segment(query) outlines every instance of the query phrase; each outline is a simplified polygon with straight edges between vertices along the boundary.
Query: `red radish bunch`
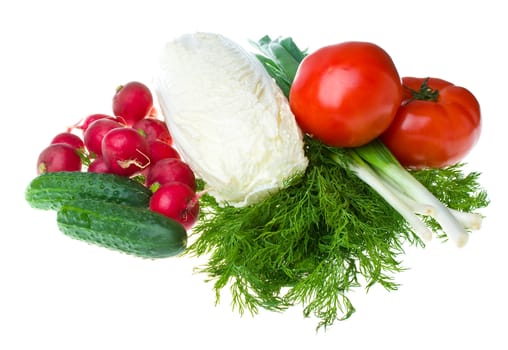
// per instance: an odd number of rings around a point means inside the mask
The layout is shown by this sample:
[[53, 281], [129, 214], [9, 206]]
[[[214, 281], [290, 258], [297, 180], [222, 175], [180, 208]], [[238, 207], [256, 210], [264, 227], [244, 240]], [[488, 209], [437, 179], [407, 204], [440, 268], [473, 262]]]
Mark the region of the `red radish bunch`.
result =
[[192, 170], [182, 159], [172, 144], [173, 140], [165, 122], [158, 118], [159, 113], [153, 103], [153, 97], [149, 88], [140, 82], [133, 81], [118, 87], [112, 101], [112, 114], [99, 113], [90, 115], [66, 130], [54, 136], [49, 145], [40, 153], [37, 163], [37, 174], [61, 171], [83, 171], [114, 174], [138, 179], [154, 192], [150, 202], [150, 208], [179, 222], [188, 229], [194, 225], [199, 216], [199, 196], [196, 192], [196, 179]]

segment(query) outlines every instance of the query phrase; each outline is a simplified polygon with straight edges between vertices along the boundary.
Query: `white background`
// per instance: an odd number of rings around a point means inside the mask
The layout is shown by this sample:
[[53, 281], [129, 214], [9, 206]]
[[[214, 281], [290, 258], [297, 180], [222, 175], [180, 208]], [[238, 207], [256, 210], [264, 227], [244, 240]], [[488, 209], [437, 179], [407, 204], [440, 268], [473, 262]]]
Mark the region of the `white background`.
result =
[[[167, 349], [179, 347], [222, 349], [333, 348], [432, 349], [457, 348], [507, 349], [506, 328], [506, 245], [505, 200], [507, 193], [502, 167], [506, 160], [506, 84], [507, 80], [506, 17], [500, 1], [319, 1], [164, 1], [33, 1], [2, 2], [0, 6], [0, 77], [2, 189], [2, 221], [0, 237], [0, 349]], [[186, 32], [215, 31], [242, 43], [265, 36], [292, 36], [299, 45], [313, 50], [323, 45], [349, 40], [365, 40], [377, 43], [390, 53], [401, 75], [437, 76], [469, 88], [480, 99], [483, 115], [483, 132], [480, 142], [466, 160], [471, 169], [482, 172], [481, 181], [492, 199], [482, 230], [473, 234], [467, 247], [461, 249], [435, 240], [424, 249], [408, 248], [403, 259], [408, 271], [396, 276], [402, 288], [391, 293], [375, 288], [367, 294], [360, 289], [351, 295], [357, 311], [350, 320], [339, 322], [325, 332], [315, 333], [316, 319], [304, 319], [299, 308], [282, 314], [262, 313], [255, 317], [232, 312], [226, 296], [220, 305], [215, 307], [212, 286], [191, 270], [200, 262], [188, 258], [146, 261], [75, 241], [59, 233], [53, 213], [32, 210], [23, 199], [24, 188], [35, 175], [36, 156], [55, 134], [90, 113], [109, 113], [115, 86], [135, 79], [150, 84], [154, 63], [162, 43]]]

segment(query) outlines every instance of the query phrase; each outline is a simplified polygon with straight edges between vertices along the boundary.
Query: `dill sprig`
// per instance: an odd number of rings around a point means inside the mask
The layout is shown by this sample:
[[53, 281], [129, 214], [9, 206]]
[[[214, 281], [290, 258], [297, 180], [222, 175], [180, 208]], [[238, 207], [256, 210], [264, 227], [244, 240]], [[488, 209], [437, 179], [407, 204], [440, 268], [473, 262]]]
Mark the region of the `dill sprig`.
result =
[[467, 165], [463, 163], [459, 163], [445, 168], [437, 169], [432, 168], [416, 171], [412, 171], [411, 174], [442, 202], [448, 206], [464, 212], [472, 212], [476, 209], [486, 207], [489, 203], [487, 193], [480, 185], [479, 181], [481, 174], [478, 172], [464, 173], [463, 168]]

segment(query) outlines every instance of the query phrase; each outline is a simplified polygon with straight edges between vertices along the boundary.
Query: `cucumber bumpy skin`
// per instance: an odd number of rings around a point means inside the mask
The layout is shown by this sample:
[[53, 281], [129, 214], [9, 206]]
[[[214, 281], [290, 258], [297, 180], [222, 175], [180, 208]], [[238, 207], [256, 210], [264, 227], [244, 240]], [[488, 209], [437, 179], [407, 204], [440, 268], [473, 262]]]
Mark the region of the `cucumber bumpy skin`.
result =
[[65, 203], [57, 213], [57, 223], [60, 231], [72, 238], [128, 254], [150, 259], [165, 258], [177, 255], [185, 250], [187, 243], [187, 232], [181, 224], [149, 209], [129, 206], [104, 201], [80, 200]]
[[31, 207], [46, 210], [57, 210], [65, 203], [72, 200], [85, 199], [105, 200], [112, 202], [133, 206], [142, 207], [148, 207], [152, 192], [140, 183], [129, 178], [113, 174], [105, 173], [79, 172], [53, 172], [40, 175], [33, 179], [25, 191], [25, 198]]

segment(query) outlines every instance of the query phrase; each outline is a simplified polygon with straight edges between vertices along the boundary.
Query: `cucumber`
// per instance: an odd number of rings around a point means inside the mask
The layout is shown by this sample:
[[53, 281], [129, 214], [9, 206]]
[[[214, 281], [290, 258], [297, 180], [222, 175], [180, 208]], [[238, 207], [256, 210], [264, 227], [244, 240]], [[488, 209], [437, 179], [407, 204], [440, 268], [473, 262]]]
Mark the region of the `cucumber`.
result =
[[154, 259], [174, 256], [184, 251], [187, 243], [187, 233], [184, 227], [178, 222], [146, 208], [133, 207], [110, 202], [90, 200], [80, 200], [65, 203], [57, 212], [57, 222], [59, 230], [72, 238], [139, 257]]
[[89, 199], [102, 200], [134, 206], [143, 207], [148, 207], [152, 192], [140, 183], [126, 177], [107, 173], [77, 172], [53, 172], [39, 175], [31, 181], [25, 192], [25, 200], [34, 208], [46, 210], [58, 210], [65, 202], [80, 199]]

